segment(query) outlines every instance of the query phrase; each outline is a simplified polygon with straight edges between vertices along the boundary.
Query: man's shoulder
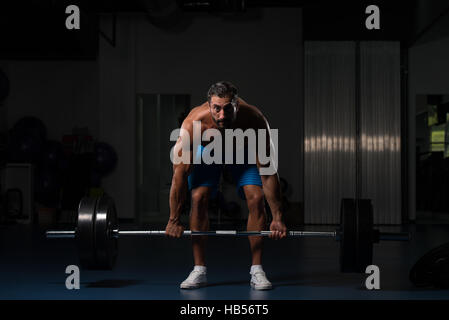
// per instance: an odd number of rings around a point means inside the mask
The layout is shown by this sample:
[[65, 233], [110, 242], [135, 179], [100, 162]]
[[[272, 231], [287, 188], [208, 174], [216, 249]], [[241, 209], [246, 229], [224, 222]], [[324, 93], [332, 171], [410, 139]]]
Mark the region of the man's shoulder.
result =
[[203, 104], [195, 107], [194, 106], [191, 110], [185, 119], [184, 118], [183, 126], [191, 128], [193, 125], [193, 121], [200, 121], [204, 120], [206, 116], [207, 116], [209, 111], [208, 110], [206, 103]]
[[190, 112], [189, 115], [196, 116], [200, 116], [208, 111], [208, 109], [207, 102], [203, 103], [203, 104], [193, 107]]
[[243, 101], [239, 101], [239, 112], [241, 115], [242, 121], [251, 127], [265, 127], [265, 124], [266, 120], [263, 114], [260, 110], [259, 108], [254, 105], [249, 104]]
[[261, 116], [262, 114], [262, 113], [258, 107], [254, 105], [250, 104], [243, 100], [244, 99], [239, 98], [239, 108], [246, 113], [251, 114], [255, 116]]

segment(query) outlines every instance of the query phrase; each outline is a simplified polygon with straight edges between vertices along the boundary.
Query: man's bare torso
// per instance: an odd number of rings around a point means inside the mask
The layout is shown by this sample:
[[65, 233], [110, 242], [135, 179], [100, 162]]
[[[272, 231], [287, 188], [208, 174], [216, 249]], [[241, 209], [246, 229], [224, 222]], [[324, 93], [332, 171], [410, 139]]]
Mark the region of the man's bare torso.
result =
[[[257, 130], [258, 129], [267, 128], [266, 120], [262, 113], [254, 106], [250, 105], [240, 98], [238, 98], [239, 103], [239, 107], [236, 118], [230, 129], [241, 129], [244, 131], [249, 128]], [[201, 105], [194, 108], [192, 110], [183, 122], [189, 129], [193, 125], [193, 121], [201, 121], [201, 133], [208, 129], [219, 129], [211, 116], [208, 102], [206, 102]]]

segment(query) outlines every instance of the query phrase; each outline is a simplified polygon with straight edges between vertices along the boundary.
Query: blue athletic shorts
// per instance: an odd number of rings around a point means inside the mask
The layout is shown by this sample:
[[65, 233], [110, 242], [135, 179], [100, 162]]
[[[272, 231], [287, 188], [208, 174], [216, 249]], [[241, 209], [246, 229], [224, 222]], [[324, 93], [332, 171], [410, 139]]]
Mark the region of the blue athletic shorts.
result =
[[[202, 162], [201, 164], [193, 164], [193, 168], [192, 171], [188, 177], [188, 182], [189, 190], [195, 189], [196, 187], [203, 186], [207, 186], [211, 188], [211, 197], [214, 198], [217, 193], [221, 174], [225, 165], [223, 164], [206, 164]], [[256, 164], [226, 164], [226, 168], [230, 171], [236, 184], [238, 195], [243, 199], [245, 199], [243, 188], [246, 185], [256, 185], [262, 187], [262, 183], [257, 166]], [[204, 148], [203, 146], [199, 146], [195, 156], [198, 160], [201, 155]]]

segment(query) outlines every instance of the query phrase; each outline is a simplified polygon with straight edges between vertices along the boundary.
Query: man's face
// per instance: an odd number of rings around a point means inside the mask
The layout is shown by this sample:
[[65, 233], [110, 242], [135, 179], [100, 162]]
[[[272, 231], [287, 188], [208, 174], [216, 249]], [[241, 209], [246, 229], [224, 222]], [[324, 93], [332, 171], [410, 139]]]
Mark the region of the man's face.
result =
[[217, 125], [219, 129], [223, 129], [230, 128], [236, 117], [237, 113], [237, 106], [238, 108], [237, 102], [231, 103], [230, 97], [221, 98], [217, 96], [212, 96], [209, 103], [210, 109], [211, 114], [214, 121]]

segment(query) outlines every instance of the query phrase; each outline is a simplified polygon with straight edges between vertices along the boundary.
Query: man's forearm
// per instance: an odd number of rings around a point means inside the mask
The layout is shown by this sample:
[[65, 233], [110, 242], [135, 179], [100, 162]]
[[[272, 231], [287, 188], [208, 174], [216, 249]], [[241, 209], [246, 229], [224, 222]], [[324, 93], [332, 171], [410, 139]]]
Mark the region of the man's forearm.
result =
[[274, 220], [282, 220], [282, 214], [281, 210], [282, 205], [280, 185], [279, 179], [277, 174], [273, 175], [265, 176], [261, 176], [263, 185], [263, 190], [267, 201], [270, 207], [272, 214]]
[[182, 172], [175, 172], [173, 176], [172, 183], [170, 191], [170, 198], [169, 202], [170, 206], [170, 220], [178, 220], [182, 210], [184, 204], [187, 191], [187, 179], [186, 175]]

